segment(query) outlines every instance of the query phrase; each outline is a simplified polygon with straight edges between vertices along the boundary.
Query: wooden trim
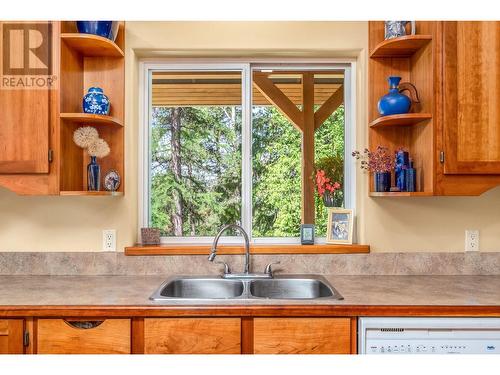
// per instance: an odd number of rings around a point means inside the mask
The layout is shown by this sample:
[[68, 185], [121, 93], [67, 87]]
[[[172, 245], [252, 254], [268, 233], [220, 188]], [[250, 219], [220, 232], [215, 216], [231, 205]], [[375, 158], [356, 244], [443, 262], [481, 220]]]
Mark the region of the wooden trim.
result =
[[241, 354], [254, 354], [254, 319], [251, 317], [242, 317], [241, 320]]
[[169, 306], [161, 305], [127, 305], [107, 306], [85, 305], [78, 306], [70, 305], [43, 306], [23, 305], [0, 306], [0, 317], [4, 318], [33, 317], [57, 318], [66, 317], [78, 317], [87, 319], [102, 318], [160, 317], [199, 317], [203, 316], [260, 317], [287, 317], [328, 316], [347, 317], [370, 316], [436, 316], [465, 317], [469, 316], [500, 317], [500, 305], [482, 306], [444, 305], [351, 305], [339, 303], [340, 304], [328, 305], [307, 304], [301, 305], [174, 305]]
[[302, 122], [302, 144], [301, 161], [302, 199], [302, 203], [301, 207], [302, 211], [301, 219], [303, 224], [315, 224], [315, 182], [313, 178], [314, 170], [314, 163], [315, 147], [314, 136], [315, 128], [314, 105], [314, 78], [313, 74], [309, 72], [305, 72], [302, 76], [303, 99]]
[[300, 132], [303, 128], [303, 122], [302, 113], [294, 103], [268, 78], [268, 74], [265, 73], [253, 72], [253, 83], [266, 99], [282, 112], [284, 116], [292, 122]]
[[357, 354], [357, 340], [358, 336], [357, 327], [357, 317], [352, 317], [351, 320], [351, 354]]
[[144, 354], [144, 318], [134, 318], [131, 322], [131, 354]]
[[[253, 254], [332, 254], [355, 253], [370, 253], [370, 245], [348, 244], [344, 245], [332, 244], [300, 245], [301, 244], [292, 245], [286, 244], [284, 245], [250, 245], [250, 252]], [[125, 255], [134, 256], [159, 255], [208, 255], [212, 245], [136, 245], [125, 248]], [[243, 245], [220, 245], [218, 248], [218, 255], [237, 255], [245, 253]]]
[[320, 108], [318, 108], [314, 114], [315, 129], [318, 129], [328, 118], [344, 101], [344, 87], [343, 85], [338, 89], [322, 104]]

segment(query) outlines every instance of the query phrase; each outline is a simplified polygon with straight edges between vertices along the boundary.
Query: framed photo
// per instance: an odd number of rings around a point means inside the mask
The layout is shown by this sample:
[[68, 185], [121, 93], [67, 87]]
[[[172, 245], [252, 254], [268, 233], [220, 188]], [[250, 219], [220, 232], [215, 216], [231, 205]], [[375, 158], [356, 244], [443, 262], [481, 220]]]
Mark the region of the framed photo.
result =
[[302, 224], [300, 233], [301, 243], [303, 245], [313, 245], [314, 243], [314, 228], [315, 228], [313, 224]]
[[328, 208], [328, 219], [327, 230], [326, 243], [335, 244], [352, 244], [353, 228], [353, 209]]

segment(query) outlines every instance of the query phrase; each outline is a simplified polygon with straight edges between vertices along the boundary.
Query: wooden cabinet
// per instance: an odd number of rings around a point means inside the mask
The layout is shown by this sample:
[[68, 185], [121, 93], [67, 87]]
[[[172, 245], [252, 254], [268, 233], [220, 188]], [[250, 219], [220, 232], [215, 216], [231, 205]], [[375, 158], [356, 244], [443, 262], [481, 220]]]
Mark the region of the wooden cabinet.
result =
[[49, 89], [29, 90], [22, 89], [12, 90], [0, 89], [0, 134], [1, 143], [0, 148], [0, 173], [5, 174], [30, 173], [49, 173], [49, 150], [50, 102]]
[[22, 319], [0, 319], [0, 354], [22, 354], [24, 350], [23, 342], [24, 322]]
[[36, 352], [39, 354], [131, 354], [131, 326], [130, 319], [110, 319], [95, 321], [91, 321], [56, 319], [39, 319], [37, 322]]
[[500, 174], [500, 22], [445, 22], [443, 27], [444, 101], [444, 149], [445, 153], [444, 174]]
[[352, 322], [350, 318], [254, 318], [254, 330], [253, 345], [255, 354], [346, 354], [355, 353], [355, 339], [351, 330], [351, 326]]
[[[384, 41], [384, 22], [369, 22], [369, 41], [370, 57], [368, 66], [369, 76], [369, 145], [372, 150], [378, 145], [386, 146], [392, 151], [402, 147], [409, 151], [417, 171], [417, 192], [370, 192], [370, 196], [379, 197], [425, 196], [440, 195], [478, 195], [500, 184], [500, 98], [498, 88], [500, 84], [500, 22], [439, 22], [417, 21], [417, 35], [398, 38]], [[380, 117], [377, 110], [377, 101], [387, 90], [386, 80], [389, 75], [399, 76], [415, 85], [420, 95], [420, 103], [413, 106], [412, 113], [403, 115]]]
[[241, 320], [238, 318], [160, 318], [156, 319], [144, 319], [144, 354], [237, 354], [241, 353]]
[[[51, 70], [49, 75], [30, 75], [30, 71], [4, 76], [29, 82], [40, 77], [52, 80], [51, 88], [0, 89], [0, 178], [0, 185], [20, 194], [29, 195], [124, 195], [124, 103], [125, 61], [124, 57], [125, 27], [124, 22], [119, 23], [117, 38], [114, 42], [100, 36], [77, 33], [75, 21], [49, 22], [51, 32], [43, 36], [51, 39], [48, 50]], [[88, 153], [73, 143], [73, 133], [79, 126], [94, 126], [98, 131], [100, 136], [110, 145], [111, 153], [99, 161], [102, 176], [111, 169], [118, 171], [122, 178], [117, 192], [101, 191], [97, 192], [87, 191], [86, 167], [90, 160]], [[8, 23], [3, 22], [3, 33], [0, 42], [8, 45], [1, 45], [2, 61], [10, 60], [15, 67], [24, 65], [33, 52], [26, 48], [18, 35], [30, 35], [30, 30], [48, 22]], [[101, 87], [112, 102], [109, 116], [83, 114], [82, 100], [89, 87]], [[5, 25], [11, 28], [12, 24], [24, 25], [26, 30], [17, 30], [7, 39]]]

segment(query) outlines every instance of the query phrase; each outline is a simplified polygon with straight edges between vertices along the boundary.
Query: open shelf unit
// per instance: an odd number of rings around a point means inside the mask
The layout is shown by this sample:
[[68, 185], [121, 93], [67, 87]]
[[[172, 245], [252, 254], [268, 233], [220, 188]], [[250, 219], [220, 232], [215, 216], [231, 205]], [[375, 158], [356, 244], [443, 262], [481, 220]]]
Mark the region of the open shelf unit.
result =
[[[60, 195], [71, 196], [121, 196], [124, 192], [124, 85], [125, 69], [124, 53], [125, 27], [124, 22], [120, 22], [117, 38], [114, 42], [106, 38], [94, 35], [77, 33], [75, 21], [62, 21], [61, 26], [60, 78], [60, 141], [61, 145], [60, 172]], [[109, 144], [111, 151], [109, 155], [97, 160], [101, 168], [101, 192], [87, 192], [87, 165], [90, 160], [90, 156], [73, 142], [73, 132], [80, 126], [94, 126], [101, 137]], [[109, 98], [111, 104], [109, 115], [97, 115], [83, 113], [82, 102], [84, 96], [90, 87], [100, 87]], [[121, 177], [121, 183], [117, 192], [113, 193], [104, 191], [103, 180], [104, 175], [111, 169], [118, 171]]]
[[[369, 147], [372, 151], [379, 145], [387, 147], [391, 153], [401, 148], [408, 151], [417, 171], [417, 192], [374, 192], [373, 176], [370, 176], [369, 197], [407, 197], [430, 196], [434, 195], [434, 148], [433, 141], [434, 127], [433, 116], [435, 103], [433, 75], [434, 67], [432, 35], [436, 34], [436, 23], [430, 22], [417, 22], [417, 34], [388, 40], [384, 40], [384, 21], [374, 21], [369, 23], [369, 46], [370, 52], [369, 71]], [[421, 103], [412, 104], [411, 113], [381, 117], [377, 108], [378, 100], [387, 93], [389, 88], [387, 80], [388, 76], [400, 76], [403, 82], [409, 82], [416, 86]], [[394, 186], [395, 176], [392, 172], [392, 185]]]

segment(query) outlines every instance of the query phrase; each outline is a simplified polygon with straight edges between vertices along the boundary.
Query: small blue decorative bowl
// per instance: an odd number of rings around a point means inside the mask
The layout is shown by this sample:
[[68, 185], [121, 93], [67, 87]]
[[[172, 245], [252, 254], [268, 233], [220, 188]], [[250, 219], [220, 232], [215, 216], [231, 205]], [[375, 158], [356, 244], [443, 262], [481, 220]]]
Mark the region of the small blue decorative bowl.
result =
[[98, 87], [92, 87], [88, 89], [88, 93], [84, 97], [82, 103], [84, 113], [97, 114], [108, 115], [110, 110], [110, 103], [108, 97], [104, 94], [102, 89]]
[[76, 21], [77, 29], [79, 33], [83, 33], [96, 35], [104, 37], [114, 41], [116, 38], [118, 27], [118, 21]]

